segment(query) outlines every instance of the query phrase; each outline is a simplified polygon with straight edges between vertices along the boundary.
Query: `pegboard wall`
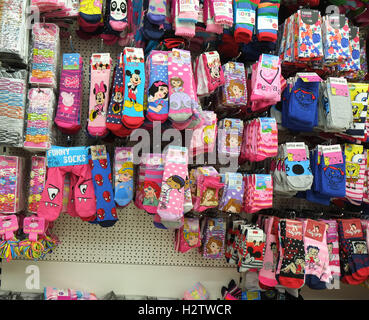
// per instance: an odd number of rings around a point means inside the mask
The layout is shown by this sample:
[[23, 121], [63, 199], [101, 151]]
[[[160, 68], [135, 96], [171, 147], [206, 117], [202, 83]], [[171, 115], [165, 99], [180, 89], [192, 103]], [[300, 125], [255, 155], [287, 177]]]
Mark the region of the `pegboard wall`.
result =
[[[174, 247], [174, 231], [158, 229], [154, 226], [152, 217], [142, 210], [137, 209], [132, 202], [129, 206], [117, 210], [119, 219], [113, 227], [105, 228], [85, 222], [77, 218], [73, 218], [65, 214], [61, 214], [54, 224], [53, 232], [61, 242], [53, 252], [44, 257], [43, 261], [132, 264], [177, 266], [196, 267], [225, 267], [234, 268], [234, 266], [226, 263], [225, 259], [217, 260], [203, 258], [197, 250], [192, 250], [184, 254], [175, 252]], [[62, 54], [74, 51], [80, 53], [83, 59], [84, 67], [83, 96], [81, 116], [82, 130], [76, 135], [72, 137], [72, 146], [105, 144], [112, 159], [115, 146], [127, 146], [127, 139], [115, 138], [111, 141], [89, 139], [85, 133], [88, 116], [89, 90], [90, 83], [89, 78], [89, 61], [92, 54], [102, 52], [110, 52], [114, 67], [118, 55], [123, 49], [117, 44], [113, 46], [104, 45], [100, 39], [92, 39], [87, 41], [79, 39], [73, 31], [78, 27], [74, 25], [72, 36], [72, 48], [68, 37], [61, 40], [61, 49], [59, 63], [59, 71]], [[303, 199], [285, 199], [281, 198], [273, 200], [275, 207], [294, 208], [299, 209], [306, 208], [319, 210], [320, 206], [314, 205]], [[29, 158], [33, 155], [21, 149], [11, 148], [0, 148], [0, 153], [4, 154], [21, 156]], [[55, 139], [54, 144], [60, 146], [67, 146], [67, 137], [55, 129]], [[28, 178], [26, 174], [24, 184], [28, 186]], [[29, 160], [26, 169], [29, 173]], [[248, 215], [249, 220], [252, 215]]]

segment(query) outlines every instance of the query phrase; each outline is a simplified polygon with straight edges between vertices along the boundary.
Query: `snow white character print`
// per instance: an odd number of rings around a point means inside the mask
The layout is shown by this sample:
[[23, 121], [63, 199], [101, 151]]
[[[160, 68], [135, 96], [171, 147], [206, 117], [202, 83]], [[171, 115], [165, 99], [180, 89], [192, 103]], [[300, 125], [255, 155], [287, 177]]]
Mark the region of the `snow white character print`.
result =
[[175, 110], [179, 110], [192, 107], [192, 101], [189, 95], [184, 92], [184, 87], [183, 89], [184, 82], [182, 78], [178, 77], [172, 77], [170, 80], [170, 84], [172, 88], [172, 93], [170, 97], [170, 105], [171, 109]]
[[290, 272], [297, 275], [302, 274], [304, 274], [305, 266], [305, 261], [303, 257], [298, 255], [297, 255], [290, 264], [289, 264], [284, 268], [280, 270], [285, 273], [290, 273]]
[[138, 87], [141, 83], [140, 70], [135, 69], [133, 74], [130, 70], [126, 70], [126, 74], [129, 78], [130, 77], [129, 81], [127, 85], [128, 89], [128, 97], [130, 100], [132, 102], [136, 103], [137, 101], [136, 94], [137, 96], [138, 88], [137, 90]]
[[168, 178], [163, 184], [161, 188], [160, 203], [161, 209], [166, 209], [170, 199], [170, 194], [172, 190], [177, 190], [179, 193], [182, 188], [183, 188], [185, 184], [185, 180], [179, 176], [177, 175], [173, 175]]
[[311, 269], [315, 269], [316, 266], [319, 266], [319, 261], [320, 263], [319, 257], [318, 259], [319, 248], [315, 246], [308, 246], [307, 249], [306, 258], [305, 256], [306, 261], [306, 265]]
[[149, 94], [148, 101], [149, 102], [148, 107], [149, 109], [158, 114], [161, 113], [165, 113], [167, 112], [168, 100], [168, 95], [169, 91], [168, 86], [165, 82], [161, 81], [155, 81], [151, 86], [148, 91]]
[[96, 104], [91, 112], [89, 117], [90, 121], [91, 121], [95, 120], [98, 115], [102, 115], [103, 116], [105, 115], [103, 110], [106, 96], [105, 95], [107, 88], [107, 87], [102, 80], [99, 86], [96, 82], [93, 91], [93, 93], [95, 97]]

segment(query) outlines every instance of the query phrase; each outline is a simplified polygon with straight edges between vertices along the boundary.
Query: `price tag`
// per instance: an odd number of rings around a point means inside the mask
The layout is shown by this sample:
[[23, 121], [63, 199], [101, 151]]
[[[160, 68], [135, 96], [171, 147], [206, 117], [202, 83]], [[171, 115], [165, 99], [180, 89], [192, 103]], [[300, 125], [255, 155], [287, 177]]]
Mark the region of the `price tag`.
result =
[[238, 8], [236, 11], [236, 24], [248, 24], [255, 25], [255, 12], [254, 10], [246, 9], [242, 9]]
[[273, 30], [278, 31], [278, 19], [277, 17], [265, 16], [258, 16], [258, 24], [257, 24], [259, 29], [269, 30]]
[[302, 240], [302, 236], [303, 232], [302, 229], [302, 223], [298, 221], [290, 220], [286, 220], [286, 237], [298, 240]]
[[315, 240], [321, 242], [323, 241], [324, 234], [326, 231], [326, 224], [322, 222], [316, 221], [309, 219], [307, 221], [307, 225], [305, 233], [305, 237], [307, 237]]

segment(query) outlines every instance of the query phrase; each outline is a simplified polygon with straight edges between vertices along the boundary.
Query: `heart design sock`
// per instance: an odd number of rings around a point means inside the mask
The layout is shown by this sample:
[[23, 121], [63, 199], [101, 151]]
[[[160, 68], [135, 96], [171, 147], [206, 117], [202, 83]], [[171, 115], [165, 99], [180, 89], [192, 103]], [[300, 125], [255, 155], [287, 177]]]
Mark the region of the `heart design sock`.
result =
[[89, 109], [89, 116], [87, 130], [89, 135], [93, 137], [104, 137], [108, 132], [106, 125], [106, 116], [108, 104], [108, 99], [111, 65], [110, 53], [104, 54], [93, 54], [90, 63], [90, 86]]
[[128, 147], [117, 147], [115, 150], [114, 164], [115, 180], [115, 195], [114, 199], [116, 203], [120, 206], [125, 206], [131, 202], [133, 198], [133, 176], [134, 172], [133, 163], [133, 155], [132, 148]]
[[63, 54], [63, 62], [60, 81], [60, 92], [58, 105], [56, 115], [54, 120], [60, 131], [67, 133], [74, 134], [80, 130], [81, 126], [81, 121], [80, 117], [82, 98], [83, 68], [83, 62], [82, 57], [78, 54]]
[[149, 2], [147, 16], [151, 23], [160, 25], [164, 23], [166, 18], [166, 11], [167, 1], [165, 0], [150, 0]]
[[112, 183], [112, 177], [109, 154], [106, 151], [106, 147], [103, 145], [99, 146], [91, 146], [90, 149], [91, 153], [88, 158], [93, 161], [92, 172], [93, 182], [96, 198], [96, 220], [93, 221], [103, 227], [110, 227], [114, 225], [118, 219], [116, 208], [113, 197], [114, 193]]
[[139, 127], [143, 124], [144, 120], [143, 112], [144, 94], [145, 75], [143, 50], [140, 48], [134, 48], [126, 47], [124, 50], [124, 86], [125, 84], [124, 93], [124, 107], [122, 121], [127, 128], [134, 129]]

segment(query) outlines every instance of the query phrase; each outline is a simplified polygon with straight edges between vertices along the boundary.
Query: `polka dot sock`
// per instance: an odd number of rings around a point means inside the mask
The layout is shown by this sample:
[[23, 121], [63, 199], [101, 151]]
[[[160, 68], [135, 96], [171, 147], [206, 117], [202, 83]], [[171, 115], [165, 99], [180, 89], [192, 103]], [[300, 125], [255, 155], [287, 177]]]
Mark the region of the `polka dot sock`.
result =
[[178, 221], [183, 216], [184, 194], [185, 181], [188, 169], [187, 170], [188, 160], [188, 153], [187, 148], [173, 146], [169, 146], [168, 152], [165, 158], [165, 164], [159, 204], [157, 211], [161, 218], [166, 221]]

